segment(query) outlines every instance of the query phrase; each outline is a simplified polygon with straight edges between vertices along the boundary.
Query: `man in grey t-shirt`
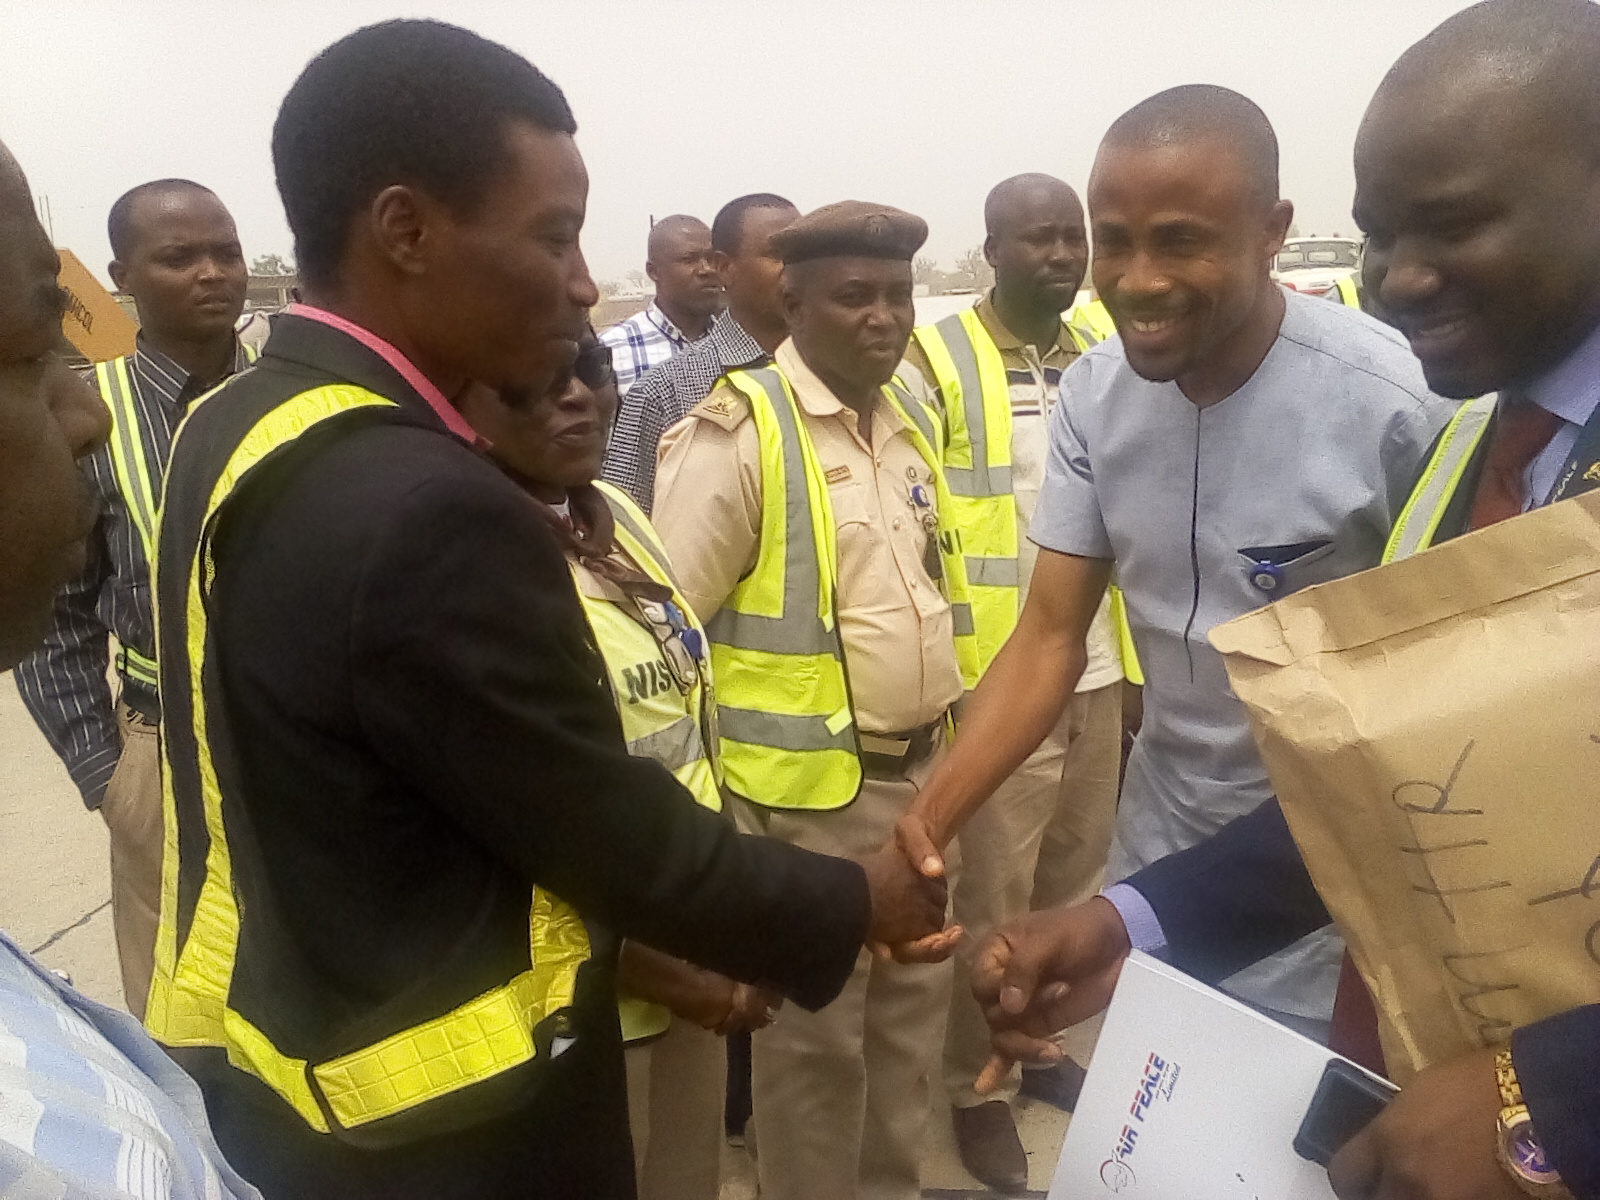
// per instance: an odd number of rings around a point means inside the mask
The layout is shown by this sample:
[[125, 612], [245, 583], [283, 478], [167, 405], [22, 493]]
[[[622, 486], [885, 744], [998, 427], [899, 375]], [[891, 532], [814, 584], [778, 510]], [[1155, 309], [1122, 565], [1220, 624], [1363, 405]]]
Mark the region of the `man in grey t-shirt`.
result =
[[[1358, 311], [1285, 292], [1269, 275], [1294, 211], [1278, 194], [1276, 139], [1265, 116], [1252, 102], [1226, 89], [1195, 85], [1160, 93], [1118, 118], [1102, 142], [1089, 187], [1095, 283], [1120, 332], [1066, 373], [1050, 429], [1050, 460], [1030, 535], [1042, 549], [1021, 623], [966, 709], [953, 752], [922, 792], [899, 832], [908, 853], [934, 871], [940, 848], [1055, 721], [1083, 667], [1085, 633], [1114, 561], [1146, 676], [1144, 725], [1130, 759], [1108, 878], [1120, 878], [1154, 859], [1196, 843], [1272, 794], [1246, 718], [1206, 637], [1213, 626], [1300, 588], [1375, 565], [1421, 458], [1453, 407], [1430, 393], [1403, 339]], [[1229, 990], [1314, 1034], [1326, 1033], [1342, 948], [1329, 930], [1229, 980]]]

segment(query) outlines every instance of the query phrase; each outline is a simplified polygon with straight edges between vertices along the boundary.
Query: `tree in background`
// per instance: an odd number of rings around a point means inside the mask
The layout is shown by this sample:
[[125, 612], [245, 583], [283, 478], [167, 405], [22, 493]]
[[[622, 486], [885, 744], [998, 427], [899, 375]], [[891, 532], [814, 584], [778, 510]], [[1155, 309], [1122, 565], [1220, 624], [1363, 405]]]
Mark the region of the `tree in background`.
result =
[[928, 287], [930, 291], [934, 291], [942, 280], [942, 274], [939, 270], [937, 260], [929, 256], [917, 256], [913, 263], [913, 276], [914, 284]]
[[956, 259], [956, 270], [947, 278], [948, 285], [957, 289], [983, 290], [992, 285], [994, 278], [993, 271], [985, 259], [981, 245], [970, 248]]
[[296, 268], [292, 260], [276, 253], [271, 253], [259, 256], [252, 260], [249, 274], [257, 276], [283, 276], [296, 274]]

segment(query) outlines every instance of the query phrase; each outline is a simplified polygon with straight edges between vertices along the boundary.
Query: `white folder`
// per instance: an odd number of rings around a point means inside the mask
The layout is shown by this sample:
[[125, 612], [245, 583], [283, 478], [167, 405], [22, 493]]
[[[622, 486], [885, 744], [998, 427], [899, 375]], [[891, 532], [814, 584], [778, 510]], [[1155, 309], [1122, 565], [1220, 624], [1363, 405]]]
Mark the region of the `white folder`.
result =
[[1092, 1200], [1113, 1195], [1148, 1200], [1335, 1200], [1323, 1168], [1298, 1156], [1292, 1144], [1328, 1062], [1335, 1057], [1328, 1049], [1147, 955], [1135, 952], [1125, 964], [1058, 1162], [1049, 1200]]

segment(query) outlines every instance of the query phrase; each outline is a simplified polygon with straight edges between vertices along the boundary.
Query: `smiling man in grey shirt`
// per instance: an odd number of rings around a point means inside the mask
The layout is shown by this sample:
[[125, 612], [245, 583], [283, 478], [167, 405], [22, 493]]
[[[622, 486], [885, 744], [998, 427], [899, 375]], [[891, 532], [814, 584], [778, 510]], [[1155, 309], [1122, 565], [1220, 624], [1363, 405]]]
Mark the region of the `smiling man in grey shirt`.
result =
[[[1108, 877], [1116, 880], [1156, 858], [1196, 843], [1272, 795], [1244, 714], [1206, 637], [1213, 626], [1302, 587], [1374, 566], [1423, 455], [1453, 406], [1430, 393], [1402, 338], [1366, 315], [1323, 300], [1292, 295], [1272, 282], [1269, 269], [1294, 213], [1278, 192], [1276, 139], [1264, 114], [1249, 100], [1224, 88], [1195, 85], [1160, 93], [1118, 118], [1101, 145], [1089, 187], [1095, 284], [1120, 330], [1067, 371], [1050, 427], [1050, 461], [1029, 536], [1041, 547], [1032, 589], [1017, 629], [968, 705], [953, 752], [925, 788], [899, 831], [907, 853], [933, 871], [938, 849], [1052, 726], [1084, 666], [1084, 637], [1114, 562], [1146, 676], [1144, 724], [1129, 761]], [[1321, 1037], [1331, 1014], [1341, 946], [1329, 930], [1228, 980], [1229, 991]]]

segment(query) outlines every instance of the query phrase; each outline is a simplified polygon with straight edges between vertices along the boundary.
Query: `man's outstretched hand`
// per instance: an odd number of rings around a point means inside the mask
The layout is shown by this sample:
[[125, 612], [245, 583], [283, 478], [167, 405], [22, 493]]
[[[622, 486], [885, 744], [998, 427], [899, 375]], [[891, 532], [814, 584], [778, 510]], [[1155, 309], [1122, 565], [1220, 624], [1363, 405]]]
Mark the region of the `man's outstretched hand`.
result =
[[903, 962], [939, 962], [949, 957], [961, 935], [960, 927], [944, 928], [948, 891], [944, 877], [928, 878], [912, 868], [892, 839], [875, 853], [859, 861], [866, 874], [872, 903], [872, 912], [868, 940], [876, 953]]
[[1083, 904], [1033, 912], [995, 931], [979, 949], [972, 970], [972, 989], [991, 1027], [995, 1056], [976, 1083], [979, 1093], [991, 1092], [1016, 1061], [1051, 1064], [1061, 1060], [1063, 1052], [1053, 1038], [1057, 1033], [1102, 1011], [1108, 1004], [1131, 944], [1120, 914], [1107, 900], [1097, 897]]

